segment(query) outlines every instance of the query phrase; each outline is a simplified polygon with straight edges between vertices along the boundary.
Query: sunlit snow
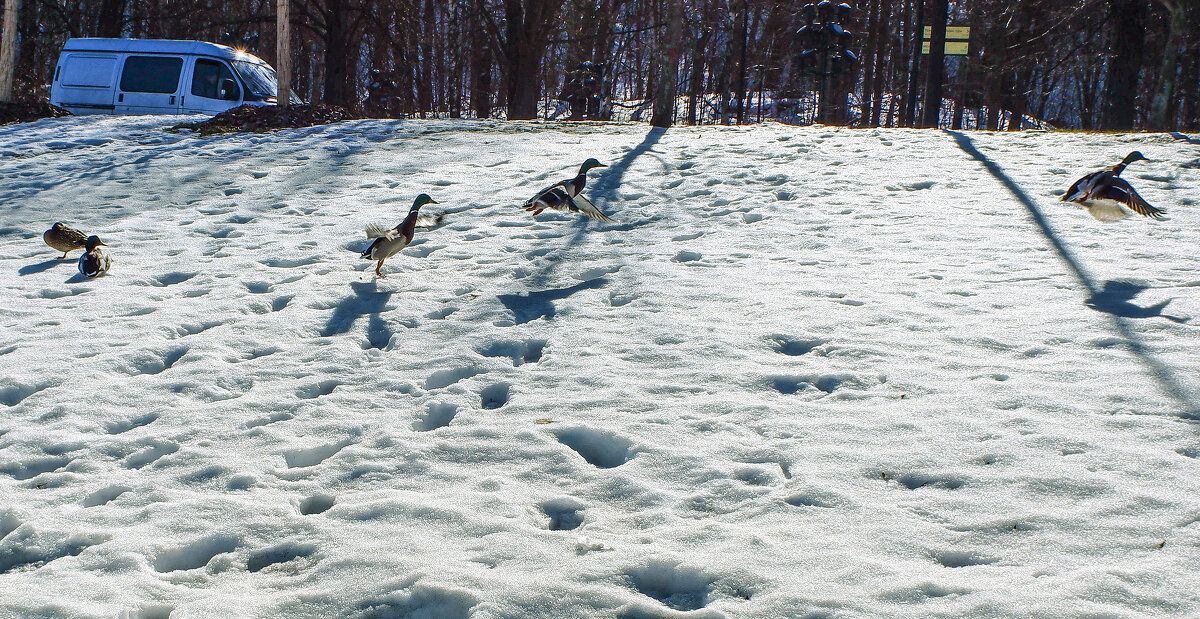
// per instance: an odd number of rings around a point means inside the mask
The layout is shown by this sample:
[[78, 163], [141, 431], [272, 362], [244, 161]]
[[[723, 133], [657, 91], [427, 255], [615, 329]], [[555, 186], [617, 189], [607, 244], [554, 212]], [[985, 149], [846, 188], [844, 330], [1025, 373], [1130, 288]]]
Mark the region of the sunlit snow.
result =
[[[1200, 288], [1200, 147], [1159, 134], [987, 133], [760, 125], [652, 130], [644, 125], [366, 120], [276, 133], [211, 136], [165, 132], [179, 118], [89, 118], [0, 126], [0, 617], [665, 617], [1190, 616], [1200, 612]], [[1135, 148], [1148, 156], [1123, 173], [1168, 219], [1102, 223], [1057, 198], [1080, 175], [1114, 164]], [[383, 280], [361, 256], [367, 224], [396, 225], [423, 191], [448, 218], [385, 263]], [[614, 223], [519, 208], [534, 191], [573, 174], [587, 156], [609, 165], [591, 172], [585, 193]], [[115, 262], [107, 275], [88, 281], [40, 237], [55, 220], [101, 236]]]

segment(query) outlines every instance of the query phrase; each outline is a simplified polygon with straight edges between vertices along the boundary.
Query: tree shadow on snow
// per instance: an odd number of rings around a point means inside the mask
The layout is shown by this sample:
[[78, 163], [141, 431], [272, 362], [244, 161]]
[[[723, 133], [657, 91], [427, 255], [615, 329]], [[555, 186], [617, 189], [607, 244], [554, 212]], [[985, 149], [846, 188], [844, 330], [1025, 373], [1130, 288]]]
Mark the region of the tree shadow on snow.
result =
[[[656, 127], [651, 129], [639, 144], [630, 150], [619, 160], [609, 165], [605, 173], [597, 178], [588, 194], [594, 203], [598, 199], [602, 199], [605, 205], [614, 197], [616, 188], [620, 186], [624, 176], [636, 160], [652, 148], [666, 132], [666, 128]], [[576, 230], [569, 238], [558, 242], [560, 247], [556, 253], [560, 256], [566, 253], [584, 239], [592, 220], [581, 216], [573, 224]], [[545, 261], [546, 266], [538, 272], [533, 274], [529, 280], [534, 286], [546, 286], [549, 282], [549, 277], [563, 260], [554, 259]], [[609, 225], [611, 230], [630, 230], [630, 226], [613, 226]], [[609, 210], [597, 205], [604, 211]]]
[[582, 290], [598, 288], [605, 286], [609, 280], [601, 276], [566, 288], [542, 290], [521, 295], [515, 294], [504, 294], [497, 297], [506, 308], [513, 313], [515, 324], [524, 324], [543, 317], [549, 319], [554, 317], [556, 310], [553, 301], [564, 299]]
[[1187, 324], [1189, 320], [1161, 313], [1163, 309], [1170, 303], [1172, 299], [1147, 307], [1135, 305], [1131, 301], [1148, 287], [1127, 281], [1111, 280], [1105, 283], [1102, 291], [1094, 295], [1085, 302], [1087, 306], [1099, 311], [1122, 317], [1139, 319], [1160, 317], [1178, 323]]
[[387, 309], [387, 304], [393, 291], [379, 291], [377, 279], [370, 282], [351, 282], [350, 286], [354, 292], [353, 296], [348, 296], [338, 303], [320, 335], [324, 337], [328, 337], [348, 332], [360, 317], [368, 315], [367, 338], [373, 348], [383, 348], [390, 340], [393, 332], [380, 315]]
[[1130, 352], [1144, 363], [1165, 392], [1183, 407], [1181, 416], [1190, 420], [1200, 421], [1200, 403], [1195, 395], [1188, 392], [1177, 378], [1175, 371], [1152, 354], [1129, 322], [1129, 318], [1143, 318], [1162, 315], [1158, 313], [1143, 315], [1149, 312], [1160, 312], [1166, 303], [1149, 308], [1142, 308], [1128, 302], [1144, 287], [1130, 292], [1130, 284], [1122, 282], [1106, 282], [1104, 289], [1098, 287], [1094, 278], [1086, 271], [1063, 241], [1051, 227], [1035, 201], [997, 164], [989, 159], [975, 147], [971, 139], [961, 132], [946, 131], [963, 151], [982, 164], [1025, 208], [1046, 239], [1053, 245], [1061, 258], [1089, 293], [1087, 306], [1109, 314], [1118, 332], [1126, 342]]

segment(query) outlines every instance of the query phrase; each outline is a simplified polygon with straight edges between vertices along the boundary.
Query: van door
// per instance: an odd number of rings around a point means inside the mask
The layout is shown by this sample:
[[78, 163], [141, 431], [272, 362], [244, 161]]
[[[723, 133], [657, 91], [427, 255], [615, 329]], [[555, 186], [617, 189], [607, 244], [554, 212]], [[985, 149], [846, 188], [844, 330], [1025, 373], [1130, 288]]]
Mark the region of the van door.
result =
[[119, 60], [118, 56], [110, 54], [80, 53], [70, 53], [63, 55], [55, 74], [55, 80], [52, 86], [52, 103], [75, 114], [112, 114], [114, 109], [114, 84]]
[[150, 56], [141, 56], [131, 55], [126, 58], [120, 79], [115, 107], [117, 113], [134, 114], [172, 114], [180, 112], [180, 79], [184, 62], [183, 57], [162, 55]]
[[222, 61], [208, 58], [196, 58], [192, 64], [190, 86], [187, 90], [182, 107], [183, 113], [196, 113], [217, 114], [240, 104], [242, 100], [242, 89], [231, 68]]

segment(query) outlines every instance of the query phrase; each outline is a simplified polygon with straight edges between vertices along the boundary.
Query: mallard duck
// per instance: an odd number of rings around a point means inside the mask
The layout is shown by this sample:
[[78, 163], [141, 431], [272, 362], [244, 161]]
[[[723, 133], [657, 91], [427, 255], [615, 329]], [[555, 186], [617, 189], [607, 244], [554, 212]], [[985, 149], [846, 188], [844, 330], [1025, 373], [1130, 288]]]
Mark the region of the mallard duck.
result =
[[388, 229], [382, 226], [373, 225], [366, 228], [366, 235], [375, 241], [361, 253], [362, 257], [377, 261], [376, 274], [380, 277], [387, 277], [380, 271], [385, 259], [397, 253], [409, 244], [413, 239], [419, 216], [419, 209], [426, 204], [439, 204], [427, 194], [423, 193], [416, 197], [407, 217], [402, 222], [394, 228]]
[[1093, 217], [1101, 221], [1115, 221], [1126, 218], [1130, 215], [1122, 206], [1148, 217], [1160, 220], [1166, 212], [1148, 204], [1133, 188], [1128, 182], [1119, 176], [1129, 163], [1147, 159], [1138, 151], [1133, 151], [1118, 164], [1110, 168], [1089, 174], [1076, 181], [1060, 199], [1064, 201], [1074, 202], [1085, 206]]
[[581, 194], [586, 184], [586, 174], [588, 170], [598, 167], [608, 167], [593, 158], [589, 158], [581, 165], [577, 176], [546, 188], [538, 192], [523, 205], [526, 211], [530, 211], [536, 216], [546, 209], [581, 213], [596, 220], [609, 222], [613, 220], [601, 212]]
[[88, 236], [85, 242], [86, 251], [79, 257], [78, 266], [80, 273], [89, 278], [94, 278], [107, 272], [111, 265], [111, 258], [102, 250], [98, 247], [105, 245], [96, 235]]
[[65, 259], [69, 251], [84, 248], [88, 237], [83, 232], [65, 225], [61, 222], [55, 222], [52, 227], [44, 232], [43, 237], [46, 244], [55, 249], [64, 253], [59, 259]]

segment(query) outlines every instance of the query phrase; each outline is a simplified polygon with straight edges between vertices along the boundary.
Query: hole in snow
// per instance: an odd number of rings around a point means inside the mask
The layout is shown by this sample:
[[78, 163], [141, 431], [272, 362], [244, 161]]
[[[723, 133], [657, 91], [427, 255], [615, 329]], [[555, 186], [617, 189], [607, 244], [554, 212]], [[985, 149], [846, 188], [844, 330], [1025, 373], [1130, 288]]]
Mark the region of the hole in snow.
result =
[[153, 560], [153, 565], [156, 571], [165, 573], [176, 571], [196, 569], [206, 566], [216, 555], [233, 552], [237, 548], [239, 540], [234, 536], [225, 535], [200, 539], [180, 548], [160, 552]]
[[330, 509], [336, 502], [335, 497], [328, 495], [319, 494], [303, 499], [300, 503], [299, 507], [301, 515], [310, 515], [322, 513]]
[[500, 382], [483, 388], [480, 392], [481, 402], [481, 406], [486, 409], [496, 409], [505, 405], [509, 400], [509, 383]]
[[573, 530], [579, 527], [583, 521], [583, 516], [581, 512], [585, 509], [585, 505], [577, 499], [567, 497], [543, 502], [540, 506], [542, 510], [549, 518], [548, 530]]
[[630, 569], [626, 573], [637, 591], [661, 602], [670, 608], [681, 611], [698, 610], [706, 605], [709, 592], [715, 579], [706, 575], [701, 569], [682, 566], [671, 561], [654, 561], [644, 567]]
[[561, 429], [557, 434], [558, 440], [578, 453], [590, 464], [599, 468], [612, 468], [622, 465], [631, 459], [633, 455], [631, 451], [632, 442], [627, 439], [605, 432], [599, 431], [584, 427]]
[[458, 408], [456, 405], [447, 403], [430, 403], [426, 416], [414, 422], [412, 428], [417, 431], [428, 431], [447, 426], [449, 425], [455, 416]]

